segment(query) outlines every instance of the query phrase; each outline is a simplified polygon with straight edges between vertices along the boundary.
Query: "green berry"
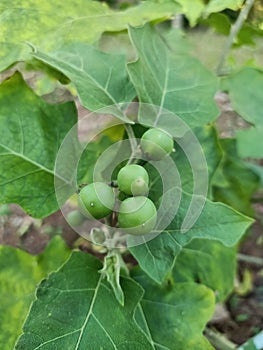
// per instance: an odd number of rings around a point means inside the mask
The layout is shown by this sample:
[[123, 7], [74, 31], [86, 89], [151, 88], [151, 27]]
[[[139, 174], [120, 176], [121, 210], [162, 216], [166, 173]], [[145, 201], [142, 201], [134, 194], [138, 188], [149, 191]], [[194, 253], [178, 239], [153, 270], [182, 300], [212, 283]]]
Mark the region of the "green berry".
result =
[[138, 196], [125, 199], [121, 204], [119, 209], [119, 213], [118, 217], [119, 227], [124, 229], [124, 231], [132, 235], [141, 235], [146, 234], [152, 231], [155, 226], [157, 218], [157, 213], [156, 208], [153, 202], [148, 198], [144, 196]]
[[69, 212], [67, 216], [66, 217], [67, 222], [72, 226], [78, 226], [82, 224], [84, 222], [85, 218], [82, 213], [78, 210], [74, 210], [70, 212]]
[[158, 128], [152, 128], [148, 130], [142, 135], [141, 142], [141, 149], [148, 159], [155, 160], [159, 160], [163, 159], [166, 155], [170, 154], [173, 150], [173, 137], [164, 131]]
[[115, 203], [115, 198], [113, 189], [105, 183], [101, 182], [96, 182], [88, 185], [82, 188], [79, 194], [79, 201], [80, 207], [83, 213], [90, 218], [100, 219], [108, 215], [113, 211]]
[[132, 165], [127, 165], [122, 168], [119, 172], [117, 176], [117, 183], [119, 187], [119, 189], [125, 193], [125, 194], [137, 196], [146, 194], [148, 191], [149, 177], [147, 172], [142, 166], [135, 164], [130, 164]]

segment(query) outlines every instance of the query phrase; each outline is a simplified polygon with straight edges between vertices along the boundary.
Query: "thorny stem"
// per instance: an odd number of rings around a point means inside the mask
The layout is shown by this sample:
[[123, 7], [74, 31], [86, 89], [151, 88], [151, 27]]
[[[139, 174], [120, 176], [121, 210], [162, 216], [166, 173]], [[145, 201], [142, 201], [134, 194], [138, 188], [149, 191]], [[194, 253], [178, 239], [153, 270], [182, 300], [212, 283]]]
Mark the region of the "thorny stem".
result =
[[231, 27], [230, 34], [223, 50], [216, 70], [218, 75], [222, 75], [226, 73], [224, 68], [226, 59], [228, 55], [233, 43], [236, 38], [237, 35], [244, 23], [254, 3], [254, 0], [247, 0], [244, 5], [236, 21]]

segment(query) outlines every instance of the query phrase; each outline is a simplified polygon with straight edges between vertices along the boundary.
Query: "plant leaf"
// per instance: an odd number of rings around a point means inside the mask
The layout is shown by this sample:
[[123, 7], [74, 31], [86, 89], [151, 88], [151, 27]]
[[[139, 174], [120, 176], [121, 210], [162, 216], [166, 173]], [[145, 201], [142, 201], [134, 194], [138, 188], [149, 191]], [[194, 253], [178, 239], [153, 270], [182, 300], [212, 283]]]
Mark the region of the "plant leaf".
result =
[[258, 189], [262, 189], [263, 187], [263, 166], [256, 164], [248, 162], [246, 164], [249, 169], [253, 171], [252, 172], [258, 176], [259, 182]]
[[82, 0], [77, 3], [73, 3], [69, 0], [65, 0], [63, 4], [58, 0], [54, 0], [52, 4], [42, 0], [19, 0], [19, 7], [16, 0], [2, 0], [0, 10], [1, 15], [0, 20], [1, 27], [0, 40], [1, 44], [0, 61], [0, 71], [5, 69], [17, 61], [29, 59], [30, 47], [24, 43], [28, 42], [33, 43], [46, 52], [62, 45], [72, 42], [85, 42], [94, 43], [101, 35], [104, 31], [120, 31], [127, 29], [128, 23], [135, 26], [141, 25], [147, 21], [171, 17], [180, 10], [180, 6], [176, 2], [160, 3], [156, 4], [147, 2], [141, 4], [122, 11], [111, 10], [106, 4], [95, 1], [88, 1]]
[[125, 55], [105, 53], [88, 44], [82, 43], [73, 43], [67, 46], [49, 54], [38, 52], [33, 54], [34, 57], [58, 70], [68, 77], [75, 86], [77, 90], [80, 100], [83, 106], [92, 111], [96, 111], [104, 107], [109, 107], [111, 112], [123, 121], [132, 123], [122, 112], [119, 104], [125, 102], [130, 102], [136, 94], [127, 74], [126, 69]]
[[119, 251], [109, 251], [107, 255], [104, 258], [104, 262], [103, 269], [99, 271], [103, 276], [107, 278], [107, 280], [111, 286], [118, 302], [123, 306], [124, 304], [124, 294], [122, 289], [120, 283], [121, 270], [126, 272], [127, 276], [128, 274], [127, 268], [126, 266]]
[[[214, 176], [216, 172], [220, 166], [223, 154], [218, 138], [217, 133], [214, 127], [210, 125], [206, 125], [206, 126], [194, 129], [193, 132], [199, 143], [202, 151], [205, 157], [206, 164], [204, 164], [207, 168], [208, 177], [207, 179], [209, 183], [206, 186], [210, 187]], [[179, 144], [175, 143], [176, 152], [171, 155], [179, 171], [183, 190], [189, 193], [193, 193], [194, 187], [194, 181], [197, 181], [197, 178], [193, 178], [193, 173], [198, 171], [200, 164], [198, 165], [195, 160], [197, 157], [197, 147], [191, 144], [191, 159], [189, 155], [186, 156], [184, 147], [187, 143], [187, 139], [181, 148]], [[204, 182], [207, 178], [199, 176], [198, 180], [200, 181], [198, 184], [199, 188], [206, 185], [200, 182]]]
[[206, 200], [201, 214], [191, 228], [186, 233], [181, 227], [190, 202], [193, 197], [183, 192], [178, 212], [169, 226], [155, 238], [138, 246], [130, 247], [129, 249], [138, 262], [141, 268], [157, 283], [161, 283], [172, 269], [176, 259], [181, 250], [195, 238], [203, 239], [216, 240], [229, 247], [235, 245], [245, 232], [248, 227], [253, 223], [253, 219], [247, 217], [237, 212], [231, 208], [221, 203], [216, 203]]
[[253, 215], [253, 209], [251, 205], [251, 198], [259, 186], [260, 184], [260, 179], [256, 172], [250, 169], [249, 165], [239, 158], [237, 152], [235, 139], [222, 139], [221, 143], [224, 153], [224, 157], [222, 167], [223, 174], [228, 184], [227, 186], [222, 186], [218, 181], [214, 184], [213, 191], [214, 199], [225, 203], [231, 206], [237, 210], [247, 215]]
[[255, 158], [262, 159], [263, 157], [263, 127], [259, 127], [257, 128], [252, 127], [247, 130], [241, 130], [237, 132], [236, 131], [237, 143], [237, 149], [238, 153], [241, 158]]
[[56, 269], [68, 258], [70, 251], [63, 240], [58, 236], [52, 239], [43, 253], [37, 256], [33, 256], [21, 250], [12, 247], [4, 246], [0, 246], [0, 289], [1, 299], [0, 310], [1, 314], [0, 333], [0, 345], [1, 349], [13, 349], [17, 338], [22, 332], [22, 326], [28, 311], [30, 304], [34, 299], [34, 293], [36, 286], [42, 278], [46, 277], [48, 273]]
[[188, 19], [192, 27], [196, 25], [198, 19], [201, 15], [205, 7], [205, 5], [203, 1], [201, 0], [194, 0], [190, 1], [178, 0], [177, 1], [182, 7], [182, 12]]
[[[33, 92], [25, 83], [18, 72], [13, 77], [3, 82], [0, 86], [0, 121], [1, 125], [0, 134], [0, 177], [1, 203], [17, 203], [30, 215], [39, 218], [47, 216], [58, 209], [54, 187], [54, 168], [57, 152], [66, 134], [77, 121], [76, 107], [72, 102], [59, 105], [49, 105], [42, 100], [37, 96]], [[62, 173], [56, 175], [61, 183], [61, 186], [67, 184], [68, 180]], [[78, 148], [77, 139], [77, 134], [72, 142], [76, 142], [75, 147]], [[72, 144], [72, 152], [75, 150]]]
[[222, 10], [226, 9], [230, 9], [235, 11], [241, 8], [242, 4], [243, 4], [243, 0], [210, 0], [205, 9], [204, 14], [206, 16], [207, 16], [212, 13], [224, 11]]
[[216, 32], [220, 34], [227, 35], [229, 34], [231, 28], [231, 24], [230, 20], [228, 16], [222, 13], [213, 13], [207, 18], [202, 21], [204, 24], [209, 26], [213, 28]]
[[[162, 118], [162, 109], [164, 108], [176, 114], [191, 127], [201, 126], [215, 119], [218, 114], [218, 110], [215, 104], [214, 97], [217, 87], [217, 79], [214, 75], [201, 65], [199, 61], [187, 55], [176, 55], [170, 51], [166, 44], [153, 28], [149, 25], [145, 25], [144, 27], [138, 28], [129, 27], [129, 34], [138, 56], [138, 60], [128, 65], [128, 70], [132, 81], [137, 91], [140, 101], [149, 104], [160, 106], [157, 110], [153, 108], [152, 115], [152, 121], [155, 123]], [[145, 116], [141, 110], [139, 121], [143, 124]]]
[[81, 252], [74, 252], [70, 258], [62, 268], [49, 276], [47, 280], [42, 281], [37, 291], [37, 298], [32, 307], [23, 328], [24, 333], [19, 339], [16, 345], [16, 350], [23, 349], [32, 350], [38, 347], [49, 349], [84, 349], [91, 350], [100, 348], [104, 349], [137, 350], [141, 349], [152, 350], [152, 346], [145, 335], [137, 325], [133, 317], [134, 311], [142, 297], [143, 291], [139, 285], [129, 278], [122, 278], [121, 284], [125, 298], [125, 307], [119, 304], [110, 286], [98, 271], [102, 266], [100, 262], [92, 256]]
[[[261, 111], [261, 106], [263, 98], [263, 71], [250, 67], [246, 67], [240, 71], [226, 78], [223, 82], [224, 89], [228, 91], [231, 103], [235, 111], [247, 121], [255, 126], [238, 132], [237, 133], [237, 147], [241, 157], [263, 158], [262, 145], [261, 147], [263, 132], [263, 121]], [[249, 81], [249, 85], [248, 87], [247, 81]]]
[[204, 327], [213, 314], [215, 301], [214, 293], [209, 289], [202, 285], [198, 285], [194, 283], [174, 283], [168, 280], [164, 285], [160, 286], [152, 281], [139, 269], [135, 269], [132, 274], [136, 281], [140, 283], [146, 292], [141, 302], [141, 309], [137, 309], [137, 321], [149, 337], [154, 342], [155, 348], [159, 350], [164, 349], [168, 350], [173, 349], [186, 349], [209, 350], [214, 349], [202, 334]]
[[[255, 68], [250, 67], [246, 67], [241, 70], [229, 76], [222, 81], [223, 87], [225, 91], [228, 91], [232, 107], [243, 118], [250, 123], [263, 128], [263, 124], [262, 115], [260, 109], [262, 103], [263, 97], [262, 83], [263, 85], [263, 71]], [[248, 87], [247, 81], [249, 81], [249, 85]]]
[[217, 299], [220, 301], [224, 301], [231, 291], [233, 290], [234, 280], [236, 272], [236, 247], [226, 247], [220, 243], [215, 241], [204, 239], [195, 239], [183, 248], [177, 258], [173, 270], [173, 275], [176, 282], [197, 282], [203, 284], [212, 289], [216, 292]]
[[263, 331], [261, 331], [253, 337], [249, 338], [246, 343], [237, 348], [237, 350], [259, 350], [262, 348], [263, 344]]
[[[82, 152], [79, 162], [78, 169], [78, 183], [90, 183], [94, 181], [93, 174], [94, 176], [94, 168], [98, 159], [103, 152], [109, 147], [113, 144], [109, 137], [104, 135], [98, 135], [95, 141], [93, 142], [89, 142]], [[89, 164], [88, 168], [87, 164]]]
[[[263, 36], [263, 31], [255, 25], [251, 24], [252, 23], [245, 22], [242, 26], [236, 37], [233, 47], [237, 48], [243, 45], [251, 45], [255, 46], [256, 44], [255, 37], [259, 36]], [[225, 35], [229, 35], [231, 28], [232, 23], [230, 17], [223, 13], [219, 12], [216, 12], [209, 15], [209, 17], [202, 20], [202, 23], [211, 27], [215, 29], [216, 32]]]

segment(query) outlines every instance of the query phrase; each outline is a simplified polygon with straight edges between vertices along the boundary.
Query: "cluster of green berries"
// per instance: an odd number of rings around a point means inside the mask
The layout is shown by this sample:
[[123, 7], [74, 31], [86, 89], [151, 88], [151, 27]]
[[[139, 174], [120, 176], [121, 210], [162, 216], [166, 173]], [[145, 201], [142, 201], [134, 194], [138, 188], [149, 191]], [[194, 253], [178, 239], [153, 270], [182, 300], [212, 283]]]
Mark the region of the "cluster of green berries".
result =
[[[119, 190], [127, 196], [121, 203], [118, 209], [118, 226], [125, 232], [134, 235], [142, 235], [150, 232], [155, 227], [157, 218], [157, 211], [153, 202], [147, 197], [149, 189], [149, 176], [146, 170], [142, 166], [135, 164], [130, 164], [121, 168], [117, 175], [117, 185]], [[81, 212], [90, 219], [101, 219], [107, 216], [113, 212], [115, 208], [115, 192], [113, 188], [104, 182], [94, 182], [82, 188], [79, 193], [79, 203]], [[173, 138], [168, 134], [160, 129], [154, 128], [145, 132], [141, 139], [141, 149], [145, 156], [150, 160], [160, 160], [173, 151]]]

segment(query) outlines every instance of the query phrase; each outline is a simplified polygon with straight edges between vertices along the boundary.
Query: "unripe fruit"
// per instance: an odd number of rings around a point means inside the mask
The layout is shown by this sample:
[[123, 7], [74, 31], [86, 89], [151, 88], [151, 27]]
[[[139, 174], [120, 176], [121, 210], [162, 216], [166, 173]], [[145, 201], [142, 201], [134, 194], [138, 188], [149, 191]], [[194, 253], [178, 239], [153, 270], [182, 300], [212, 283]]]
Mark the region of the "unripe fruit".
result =
[[152, 231], [156, 223], [157, 217], [157, 213], [156, 208], [153, 202], [149, 198], [142, 196], [126, 198], [121, 204], [119, 209], [119, 213], [118, 217], [119, 227], [124, 229], [124, 232], [128, 233], [132, 235], [141, 235], [146, 234]]
[[173, 150], [173, 137], [164, 131], [158, 128], [152, 128], [148, 130], [142, 135], [141, 142], [141, 148], [146, 157], [153, 160], [159, 160], [163, 159], [166, 155], [171, 153]]
[[82, 224], [84, 222], [85, 218], [82, 213], [78, 210], [74, 210], [70, 212], [69, 212], [67, 216], [66, 217], [67, 222], [72, 226], [78, 226]]
[[132, 165], [127, 165], [122, 168], [119, 172], [117, 176], [117, 183], [119, 187], [120, 190], [129, 195], [135, 195], [133, 196], [143, 195], [147, 193], [148, 191], [149, 177], [147, 172], [142, 166], [135, 164], [130, 164]]
[[105, 183], [101, 182], [96, 182], [88, 185], [82, 188], [79, 194], [79, 202], [82, 213], [91, 218], [100, 219], [110, 214], [114, 208], [115, 202], [115, 198], [113, 189]]

